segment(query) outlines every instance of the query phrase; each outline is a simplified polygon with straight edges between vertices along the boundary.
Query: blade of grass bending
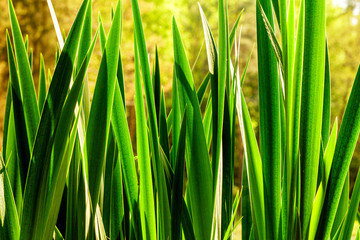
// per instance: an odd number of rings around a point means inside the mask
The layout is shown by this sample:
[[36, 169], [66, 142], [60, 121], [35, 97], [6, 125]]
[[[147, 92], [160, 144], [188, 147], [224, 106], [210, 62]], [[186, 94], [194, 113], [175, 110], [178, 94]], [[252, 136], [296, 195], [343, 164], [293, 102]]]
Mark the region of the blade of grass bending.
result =
[[46, 86], [46, 81], [45, 66], [43, 56], [44, 55], [40, 54], [40, 68], [39, 85], [38, 98], [39, 106], [39, 110], [41, 114], [46, 98], [47, 89]]
[[181, 216], [183, 211], [182, 208], [187, 206], [183, 206], [183, 189], [184, 179], [185, 153], [186, 131], [186, 108], [185, 110], [183, 120], [181, 125], [180, 136], [178, 144], [177, 157], [174, 170], [174, 178], [172, 190], [171, 205], [171, 218], [172, 240], [180, 240], [182, 235], [181, 230]]
[[16, 141], [17, 154], [19, 158], [19, 169], [21, 184], [21, 188], [24, 189], [27, 175], [30, 157], [30, 150], [29, 141], [26, 128], [26, 122], [24, 114], [24, 108], [22, 102], [19, 81], [18, 73], [15, 64], [15, 60], [10, 39], [9, 34], [7, 34], [7, 48], [8, 56], [9, 72], [9, 76], [10, 80], [9, 85], [11, 89], [11, 93], [12, 105], [14, 117], [14, 121], [16, 137], [15, 139]]
[[138, 139], [137, 144], [138, 159], [140, 178], [140, 187], [139, 196], [140, 212], [142, 231], [142, 235], [144, 239], [156, 239], [157, 235], [156, 229], [155, 210], [155, 202], [153, 196], [153, 187], [149, 149], [149, 145], [147, 129], [145, 110], [142, 91], [140, 71], [138, 49], [137, 50], [136, 38], [134, 42], [135, 52], [135, 103], [137, 138]]
[[[256, 140], [255, 134], [252, 125], [249, 113], [246, 105], [245, 100], [240, 88], [237, 87], [237, 97], [236, 95], [237, 103], [237, 112], [240, 125], [242, 140], [244, 146], [245, 158], [245, 163], [247, 174], [249, 189], [250, 200], [252, 215], [255, 218], [252, 218], [252, 227], [256, 229], [254, 234], [260, 239], [266, 239], [265, 215], [264, 194], [264, 186], [263, 173], [261, 159], [259, 149]], [[238, 81], [238, 85], [239, 87], [239, 79]]]
[[155, 177], [155, 185], [158, 191], [158, 195], [160, 210], [160, 224], [159, 226], [161, 230], [162, 238], [169, 238], [171, 234], [171, 229], [169, 223], [171, 220], [171, 216], [169, 202], [164, 173], [160, 159], [159, 147], [159, 143], [157, 123], [155, 103], [151, 78], [149, 62], [145, 40], [144, 32], [141, 19], [139, 7], [137, 0], [131, 0], [131, 4], [133, 12], [134, 24], [134, 32], [139, 53], [139, 57], [141, 66], [143, 82], [145, 93], [148, 116], [150, 133], [150, 143], [154, 173]]
[[39, 194], [40, 192], [38, 186], [45, 165], [49, 165], [50, 149], [52, 140], [51, 140], [54, 136], [54, 132], [59, 120], [62, 107], [69, 87], [75, 56], [79, 41], [80, 34], [83, 23], [85, 11], [89, 1], [84, 1], [80, 9], [68, 36], [67, 40], [54, 73], [42, 114], [38, 131], [33, 150], [28, 173], [24, 197], [24, 206], [27, 207], [23, 209], [21, 223], [21, 239], [30, 239], [32, 238], [34, 219], [37, 212], [42, 210], [35, 207], [38, 201]]
[[182, 113], [187, 104], [187, 137], [186, 152], [187, 156], [186, 161], [188, 176], [189, 180], [191, 213], [193, 220], [195, 236], [200, 239], [210, 239], [213, 207], [213, 183], [211, 170], [208, 155], [205, 137], [199, 105], [189, 64], [177, 25], [174, 17], [172, 23], [173, 31], [174, 51], [176, 79], [178, 82], [178, 91], [179, 97], [182, 101], [179, 102]]
[[352, 236], [353, 227], [355, 222], [356, 215], [358, 211], [358, 208], [360, 200], [360, 172], [359, 170], [358, 172], [353, 190], [351, 199], [349, 207], [347, 210], [347, 213], [343, 224], [341, 230], [340, 235], [338, 239], [341, 239], [350, 240]]
[[325, 64], [325, 0], [315, 0], [313, 1], [305, 1], [305, 15], [304, 38], [303, 76], [302, 81], [300, 131], [300, 149], [301, 175], [300, 177], [301, 181], [300, 214], [302, 235], [306, 236], [308, 232], [311, 212], [316, 191], [320, 147], [323, 101]]
[[[259, 82], [259, 96], [260, 118], [260, 146], [264, 176], [265, 212], [266, 221], [272, 224], [266, 224], [266, 237], [269, 239], [277, 239], [279, 236], [281, 208], [281, 165], [282, 161], [281, 126], [281, 98], [280, 81], [276, 59], [276, 56], [281, 59], [278, 51], [274, 51], [274, 47], [275, 38], [270, 37], [274, 27], [272, 14], [271, 3], [265, 0], [257, 1], [257, 9], [256, 13], [257, 25], [257, 36], [259, 60], [258, 64]], [[266, 19], [269, 21], [264, 21]]]
[[319, 224], [319, 228], [317, 232], [317, 236], [321, 236], [327, 238], [330, 236], [330, 232], [335, 218], [335, 215], [340, 199], [341, 190], [345, 180], [353, 153], [356, 145], [360, 128], [360, 103], [359, 98], [360, 90], [360, 69], [359, 67], [347, 105], [340, 129], [338, 139], [336, 144], [334, 157], [329, 178], [328, 187], [326, 193], [325, 201]]
[[[100, 190], [100, 181], [105, 162], [105, 149], [110, 127], [110, 121], [113, 104], [114, 93], [116, 81], [115, 81], [117, 69], [120, 37], [120, 12], [121, 4], [118, 0], [116, 11], [105, 46], [95, 87], [86, 134], [86, 144], [85, 146], [88, 166], [86, 170], [88, 178], [88, 183], [91, 199], [92, 206], [95, 208], [98, 202]], [[94, 217], [95, 209], [93, 209], [92, 218]], [[98, 126], [102, 126], [102, 128], [98, 128]]]
[[13, 193], [7, 171], [5, 167], [5, 163], [2, 157], [2, 154], [0, 154], [0, 237], [3, 239], [15, 240], [19, 239], [20, 235], [20, 228], [19, 219], [14, 198]]
[[26, 126], [27, 136], [28, 134], [29, 144], [30, 150], [32, 150], [39, 121], [40, 116], [38, 107], [32, 75], [27, 53], [23, 40], [22, 35], [12, 2], [11, 0], [8, 0], [11, 26], [14, 43], [15, 54], [16, 56], [19, 73], [19, 82], [21, 98], [23, 100], [24, 114]]
[[232, 29], [231, 30], [229, 37], [229, 42], [230, 50], [231, 52], [235, 39], [235, 34], [238, 28], [239, 23], [245, 9], [242, 9], [234, 24]]

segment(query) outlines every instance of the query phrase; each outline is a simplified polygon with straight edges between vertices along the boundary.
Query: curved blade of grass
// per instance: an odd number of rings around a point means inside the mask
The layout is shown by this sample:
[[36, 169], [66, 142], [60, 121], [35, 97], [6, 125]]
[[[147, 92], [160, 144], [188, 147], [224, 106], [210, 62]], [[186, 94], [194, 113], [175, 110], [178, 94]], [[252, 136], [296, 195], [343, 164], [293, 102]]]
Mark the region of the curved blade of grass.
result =
[[322, 118], [325, 66], [325, 0], [315, 0], [313, 1], [305, 1], [305, 15], [304, 38], [304, 47], [303, 70], [301, 105], [300, 139], [301, 187], [300, 215], [301, 223], [302, 235], [306, 236], [308, 232], [311, 212], [316, 191], [320, 146]]
[[[86, 136], [86, 145], [87, 163], [88, 165], [86, 170], [88, 178], [88, 184], [91, 197], [91, 204], [95, 207], [99, 198], [101, 177], [105, 161], [105, 149], [110, 127], [110, 119], [112, 110], [115, 86], [116, 81], [115, 81], [117, 69], [120, 37], [120, 11], [121, 5], [119, 0], [116, 11], [110, 30], [103, 54], [97, 79], [92, 102]], [[103, 126], [100, 128], [97, 126]]]
[[7, 171], [5, 167], [5, 163], [2, 157], [2, 154], [0, 154], [0, 237], [3, 239], [15, 240], [19, 239], [20, 235], [20, 228], [19, 219], [11, 186]]
[[328, 238], [335, 218], [335, 214], [340, 200], [341, 190], [344, 183], [351, 159], [354, 152], [360, 129], [360, 103], [359, 99], [360, 91], [360, 69], [359, 67], [347, 105], [339, 133], [339, 136], [336, 144], [334, 157], [329, 178], [328, 186], [326, 194], [325, 201], [317, 233], [317, 236], [323, 236], [324, 238]]
[[230, 51], [232, 48], [234, 43], [236, 31], [237, 31], [239, 23], [245, 9], [242, 9], [234, 24], [232, 29], [231, 30], [229, 37], [229, 41]]
[[173, 26], [174, 51], [176, 79], [178, 82], [178, 93], [180, 96], [180, 107], [183, 113], [186, 105], [188, 110], [187, 115], [187, 140], [186, 149], [187, 155], [186, 162], [189, 181], [191, 208], [193, 220], [195, 236], [200, 239], [210, 239], [213, 207], [213, 183], [210, 164], [208, 157], [206, 142], [199, 105], [189, 64], [177, 25], [173, 17], [172, 27]]
[[42, 211], [42, 209], [37, 209], [36, 206], [39, 201], [40, 190], [38, 186], [44, 167], [50, 164], [49, 159], [52, 140], [57, 125], [60, 117], [60, 113], [69, 87], [71, 76], [77, 48], [79, 42], [80, 34], [84, 19], [84, 14], [89, 1], [88, 0], [83, 2], [69, 34], [65, 45], [56, 67], [43, 110], [38, 131], [33, 150], [28, 173], [24, 197], [24, 204], [25, 208], [23, 209], [21, 223], [21, 234], [20, 238], [25, 240], [32, 238], [34, 220], [38, 211]]
[[197, 91], [198, 100], [200, 104], [201, 105], [203, 98], [209, 82], [210, 82], [211, 76], [211, 75], [212, 74], [208, 73], [202, 82], [200, 86]]
[[271, 37], [273, 32], [273, 21], [271, 3], [265, 0], [257, 1], [257, 36], [259, 60], [258, 64], [259, 82], [259, 96], [260, 118], [260, 145], [264, 177], [265, 209], [264, 208], [266, 221], [272, 224], [266, 224], [267, 230], [266, 238], [275, 239], [279, 238], [281, 206], [281, 183], [282, 143], [281, 138], [282, 134], [281, 123], [281, 97], [280, 82], [276, 58], [282, 59], [278, 47], [274, 48], [276, 38]]
[[186, 131], [186, 108], [185, 110], [181, 127], [177, 153], [176, 155], [177, 157], [174, 170], [174, 178], [172, 190], [171, 205], [171, 212], [172, 216], [171, 218], [172, 240], [180, 240], [182, 235], [181, 234], [181, 216], [183, 211], [182, 208], [187, 206], [183, 206], [183, 196], [182, 198], [184, 179], [185, 153]]
[[156, 230], [155, 211], [155, 207], [153, 195], [153, 188], [149, 147], [147, 128], [145, 111], [142, 90], [140, 72], [138, 49], [137, 50], [136, 39], [134, 45], [135, 49], [135, 104], [136, 120], [137, 146], [138, 158], [140, 177], [140, 191], [139, 193], [140, 215], [142, 223], [142, 236], [146, 239], [156, 239]]
[[27, 53], [23, 40], [22, 35], [12, 2], [11, 0], [8, 0], [11, 26], [14, 43], [16, 57], [18, 66], [19, 74], [19, 82], [21, 97], [23, 101], [24, 111], [24, 118], [25, 116], [27, 134], [28, 136], [30, 149], [32, 149], [34, 143], [35, 137], [39, 122], [40, 115], [39, 112], [32, 75]]
[[358, 208], [360, 200], [360, 172], [359, 170], [358, 172], [353, 190], [351, 199], [349, 207], [347, 210], [346, 218], [345, 219], [341, 229], [340, 235], [338, 239], [350, 240], [352, 236], [353, 227], [355, 222], [356, 215], [358, 211]]

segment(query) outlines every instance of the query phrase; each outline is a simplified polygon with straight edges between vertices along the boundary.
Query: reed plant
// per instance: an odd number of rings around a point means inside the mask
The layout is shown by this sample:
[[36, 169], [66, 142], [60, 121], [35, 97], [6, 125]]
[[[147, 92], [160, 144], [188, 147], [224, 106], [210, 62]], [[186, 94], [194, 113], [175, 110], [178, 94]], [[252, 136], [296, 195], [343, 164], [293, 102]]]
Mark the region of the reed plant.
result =
[[[90, 0], [84, 0], [66, 38], [58, 31], [59, 47], [54, 71], [47, 79], [45, 64], [41, 57], [38, 90], [36, 94], [32, 72], [32, 55], [22, 35], [12, 2], [8, 0], [12, 35], [6, 33], [8, 51], [9, 81], [6, 104], [3, 143], [0, 164], [0, 239], [231, 239], [235, 228], [241, 223], [241, 234], [244, 239], [350, 239], [360, 200], [360, 178], [357, 178], [350, 203], [348, 170], [360, 129], [360, 72], [356, 77], [338, 135], [336, 121], [330, 134], [330, 76], [325, 34], [325, 0], [301, 1], [299, 16], [295, 19], [295, 0], [257, 0], [258, 61], [260, 112], [260, 149], [258, 144], [242, 90], [250, 57], [240, 75], [239, 53], [240, 45], [239, 23], [242, 11], [230, 30], [226, 0], [218, 0], [218, 35], [217, 44], [200, 4], [199, 9], [202, 22], [208, 62], [208, 72], [197, 89], [176, 20], [172, 19], [174, 60], [171, 103], [171, 109], [167, 109], [165, 95], [160, 83], [161, 72], [157, 50], [151, 70], [138, 1], [131, 0], [134, 26], [135, 111], [136, 115], [136, 153], [132, 145], [127, 119], [125, 101], [125, 87], [127, 83], [122, 70], [121, 47], [122, 9], [120, 0], [112, 11], [111, 27], [106, 35], [100, 14], [96, 34], [92, 33], [92, 9]], [[244, 149], [243, 192], [234, 194], [234, 172], [235, 152], [241, 148], [234, 143], [238, 119]], [[99, 39], [101, 50], [101, 61], [92, 98], [89, 89], [87, 70], [95, 45]], [[277, 22], [280, 31], [281, 45], [274, 30]], [[239, 205], [242, 209], [242, 218], [236, 218]], [[55, 15], [53, 15], [54, 27], [60, 30]]]

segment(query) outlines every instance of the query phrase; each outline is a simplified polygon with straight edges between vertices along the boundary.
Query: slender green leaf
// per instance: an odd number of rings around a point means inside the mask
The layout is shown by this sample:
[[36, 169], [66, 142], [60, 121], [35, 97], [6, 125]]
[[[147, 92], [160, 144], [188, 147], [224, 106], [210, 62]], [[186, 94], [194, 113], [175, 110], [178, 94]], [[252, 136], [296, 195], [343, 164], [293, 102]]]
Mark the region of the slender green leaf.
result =
[[17, 20], [14, 8], [11, 0], [8, 0], [9, 5], [10, 19], [13, 38], [14, 42], [15, 52], [19, 74], [19, 82], [21, 98], [23, 102], [24, 110], [24, 118], [25, 116], [27, 134], [28, 136], [30, 149], [32, 149], [34, 143], [35, 137], [39, 122], [39, 118], [40, 116], [36, 98], [35, 89], [32, 76], [31, 69], [28, 58], [27, 51], [26, 51], [18, 21]]
[[178, 82], [178, 91], [180, 102], [180, 106], [182, 113], [187, 105], [187, 128], [186, 161], [189, 183], [188, 185], [190, 197], [195, 236], [200, 239], [210, 239], [213, 207], [213, 186], [212, 175], [207, 150], [205, 137], [199, 105], [190, 68], [175, 19], [174, 18], [172, 23], [173, 29], [174, 53], [176, 78]]
[[140, 190], [139, 195], [140, 213], [142, 224], [142, 236], [146, 239], [156, 239], [155, 205], [155, 203], [153, 196], [153, 185], [151, 171], [151, 166], [149, 150], [149, 146], [145, 110], [141, 82], [138, 49], [137, 50], [136, 39], [135, 41], [135, 102], [136, 120], [137, 146], [138, 158], [140, 177]]
[[359, 99], [360, 79], [360, 69], [359, 67], [355, 80], [347, 105], [340, 129], [338, 139], [336, 144], [334, 156], [332, 165], [323, 209], [317, 233], [317, 236], [329, 237], [332, 225], [335, 218], [335, 214], [339, 203], [342, 190], [353, 153], [354, 152], [360, 129], [360, 103]]

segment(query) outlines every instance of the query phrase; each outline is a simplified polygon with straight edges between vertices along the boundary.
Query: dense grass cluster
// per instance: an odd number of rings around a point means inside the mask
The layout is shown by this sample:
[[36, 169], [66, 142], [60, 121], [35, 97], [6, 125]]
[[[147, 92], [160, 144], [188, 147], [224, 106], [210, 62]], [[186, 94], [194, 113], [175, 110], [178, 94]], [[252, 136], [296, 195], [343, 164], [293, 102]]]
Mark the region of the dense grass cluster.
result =
[[[139, 7], [136, 0], [131, 0], [134, 20], [136, 143], [136, 154], [133, 150], [126, 114], [125, 101], [125, 88], [120, 47], [122, 19], [121, 1], [113, 11], [110, 31], [106, 35], [100, 16], [98, 31], [92, 35], [91, 0], [84, 0], [64, 43], [61, 34], [58, 35], [60, 46], [53, 75], [46, 80], [45, 65], [41, 60], [38, 94], [36, 94], [31, 68], [32, 60], [21, 32], [11, 0], [8, 1], [12, 38], [7, 33], [8, 59], [10, 75], [5, 114], [4, 135], [0, 166], [0, 239], [7, 239], [227, 239], [232, 238], [233, 231], [241, 222], [243, 239], [350, 239], [360, 199], [360, 177], [357, 178], [350, 203], [348, 170], [360, 129], [360, 73], [357, 74], [338, 135], [336, 121], [330, 134], [330, 76], [325, 34], [325, 0], [301, 0], [297, 19], [295, 12], [295, 0], [257, 0], [258, 65], [260, 106], [260, 151], [242, 90], [246, 74], [247, 64], [240, 75], [239, 58], [240, 37], [238, 29], [241, 13], [230, 31], [229, 26], [227, 1], [219, 0], [219, 37], [216, 43], [204, 13], [199, 4], [207, 53], [209, 71], [197, 90], [175, 17], [172, 22], [174, 59], [171, 110], [167, 112], [165, 95], [160, 84], [160, 70], [157, 52], [151, 72]], [[235, 151], [240, 148], [234, 144], [237, 119], [240, 127], [244, 149], [243, 191], [233, 196]], [[88, 89], [87, 69], [95, 44], [99, 38], [102, 56], [92, 99]], [[235, 219], [241, 196], [242, 215], [240, 221]], [[274, 24], [278, 23], [282, 44], [277, 41]]]

